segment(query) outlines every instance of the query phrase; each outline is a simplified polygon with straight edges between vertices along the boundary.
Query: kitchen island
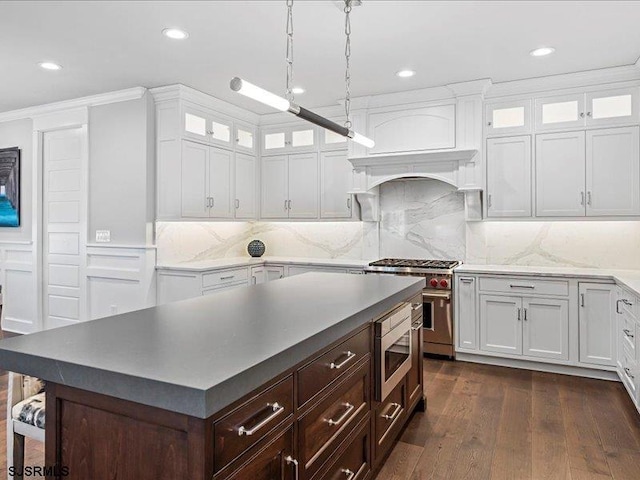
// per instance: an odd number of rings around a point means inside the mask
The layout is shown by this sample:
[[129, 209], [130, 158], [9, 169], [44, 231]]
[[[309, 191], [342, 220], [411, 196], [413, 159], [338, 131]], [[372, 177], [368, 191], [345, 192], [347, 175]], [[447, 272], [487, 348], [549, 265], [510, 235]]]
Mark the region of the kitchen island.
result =
[[[417, 301], [425, 281], [411, 277], [310, 273], [275, 282], [235, 290], [0, 341], [0, 368], [39, 377], [47, 381], [46, 464], [68, 467], [68, 479], [132, 479], [291, 478], [299, 479], [332, 478], [334, 470], [349, 478], [368, 479], [383, 458], [416, 405], [423, 405], [420, 338], [412, 339], [412, 370], [386, 398], [376, 401], [374, 320]], [[416, 306], [411, 313], [414, 321], [418, 311]]]

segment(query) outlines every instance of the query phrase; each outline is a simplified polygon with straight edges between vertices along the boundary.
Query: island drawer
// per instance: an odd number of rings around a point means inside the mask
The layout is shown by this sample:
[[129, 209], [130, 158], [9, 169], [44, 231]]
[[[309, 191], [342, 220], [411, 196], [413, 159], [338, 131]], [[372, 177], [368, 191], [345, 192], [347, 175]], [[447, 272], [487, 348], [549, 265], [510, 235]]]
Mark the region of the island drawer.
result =
[[384, 401], [380, 403], [376, 409], [374, 421], [375, 449], [375, 454], [376, 462], [380, 459], [393, 444], [407, 410], [406, 400], [408, 396], [406, 393], [406, 382], [401, 382], [392, 390]]
[[539, 295], [569, 296], [569, 283], [565, 280], [539, 280], [526, 277], [510, 277], [506, 278], [484, 277], [480, 277], [479, 282], [479, 290], [485, 292], [493, 292], [515, 294], [524, 294], [529, 293]]
[[423, 301], [422, 292], [421, 292], [409, 300], [411, 304], [412, 312], [412, 323], [423, 315]]
[[370, 447], [370, 439], [369, 416], [357, 428], [357, 432], [353, 438], [346, 441], [339, 448], [341, 454], [337, 461], [328, 467], [323, 469], [326, 473], [320, 478], [323, 480], [363, 480], [371, 470]]
[[368, 359], [359, 365], [355, 371], [298, 420], [300, 469], [302, 479], [311, 478], [329, 458], [333, 457], [338, 446], [353, 430], [354, 426], [368, 414], [370, 407], [370, 360]]
[[370, 352], [371, 333], [369, 329], [365, 329], [350, 338], [328, 352], [300, 369], [298, 375], [298, 405], [302, 406], [331, 383], [342, 375]]
[[274, 386], [254, 397], [218, 421], [214, 424], [215, 452], [214, 457], [215, 471], [218, 471], [266, 436], [275, 427], [291, 416], [293, 411], [293, 377], [289, 376]]
[[231, 269], [203, 274], [202, 277], [202, 285], [203, 289], [207, 289], [234, 283], [244, 282], [248, 282], [248, 268], [239, 268], [237, 269]]

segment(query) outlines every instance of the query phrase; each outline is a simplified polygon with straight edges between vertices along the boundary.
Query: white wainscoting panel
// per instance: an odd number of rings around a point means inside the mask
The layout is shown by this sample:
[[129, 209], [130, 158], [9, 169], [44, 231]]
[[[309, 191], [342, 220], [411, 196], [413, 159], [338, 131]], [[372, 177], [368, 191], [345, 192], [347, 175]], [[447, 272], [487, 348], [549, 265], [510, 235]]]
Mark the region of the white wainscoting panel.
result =
[[156, 249], [152, 247], [107, 247], [91, 245], [87, 247], [87, 320], [95, 319], [149, 307], [154, 306], [156, 297], [155, 267], [156, 259]]
[[8, 242], [0, 242], [0, 283], [2, 287], [3, 298], [2, 315], [2, 329], [8, 331], [19, 333], [30, 333], [40, 329], [36, 306], [38, 301], [34, 273], [33, 245], [29, 242], [12, 243]]

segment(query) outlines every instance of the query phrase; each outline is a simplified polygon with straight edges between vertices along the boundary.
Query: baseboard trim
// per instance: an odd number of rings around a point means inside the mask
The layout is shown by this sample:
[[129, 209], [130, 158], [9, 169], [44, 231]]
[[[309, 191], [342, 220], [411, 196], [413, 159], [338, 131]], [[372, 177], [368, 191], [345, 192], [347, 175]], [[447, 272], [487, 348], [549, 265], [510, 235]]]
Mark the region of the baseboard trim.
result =
[[481, 355], [456, 352], [456, 360], [466, 362], [508, 367], [537, 371], [583, 377], [611, 381], [621, 381], [615, 371], [611, 371], [580, 367], [565, 365], [552, 364], [523, 360], [517, 360]]

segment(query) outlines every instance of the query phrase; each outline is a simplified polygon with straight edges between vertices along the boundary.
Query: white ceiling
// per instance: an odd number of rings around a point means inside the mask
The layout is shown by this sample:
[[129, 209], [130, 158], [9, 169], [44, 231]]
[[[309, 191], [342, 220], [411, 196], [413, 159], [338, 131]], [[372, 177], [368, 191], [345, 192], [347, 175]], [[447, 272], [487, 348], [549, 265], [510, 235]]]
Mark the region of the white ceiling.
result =
[[[232, 92], [228, 86], [231, 77], [238, 75], [277, 93], [283, 93], [285, 80], [285, 0], [228, 1], [140, 1], [118, 2], [52, 1], [0, 1], [0, 112], [9, 110], [135, 86], [151, 87], [181, 83], [263, 114], [269, 111]], [[355, 96], [415, 89], [489, 77], [495, 82], [631, 64], [640, 57], [640, 2], [482, 1], [445, 2], [364, 0], [362, 7], [355, 7], [352, 16], [352, 92]], [[344, 96], [344, 17], [334, 1], [297, 0], [294, 6], [295, 82], [308, 90], [296, 100], [307, 107], [333, 104]], [[186, 41], [171, 41], [160, 34], [168, 26], [183, 28], [191, 34]], [[553, 45], [558, 51], [550, 57], [532, 58], [527, 52], [542, 45]], [[45, 59], [63, 64], [63, 71], [47, 72], [36, 65]], [[411, 79], [398, 79], [394, 73], [401, 68], [414, 68], [419, 74]]]

